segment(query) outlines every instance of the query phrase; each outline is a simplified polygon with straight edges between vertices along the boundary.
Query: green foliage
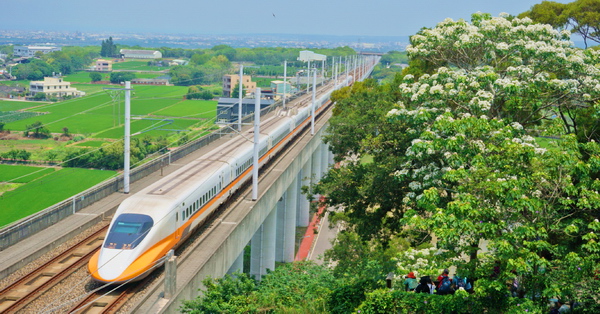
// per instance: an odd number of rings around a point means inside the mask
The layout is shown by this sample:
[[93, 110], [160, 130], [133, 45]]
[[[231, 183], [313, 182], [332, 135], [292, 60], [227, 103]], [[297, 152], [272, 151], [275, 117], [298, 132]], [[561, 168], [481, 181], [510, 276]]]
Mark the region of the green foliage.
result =
[[244, 273], [235, 273], [232, 275], [227, 274], [222, 278], [217, 279], [207, 278], [202, 281], [205, 288], [203, 295], [193, 300], [183, 301], [183, 305], [178, 309], [183, 313], [240, 313], [244, 312], [248, 313], [257, 311], [255, 306], [247, 303], [248, 295], [256, 291], [256, 281]]
[[382, 313], [525, 313], [546, 313], [548, 310], [545, 305], [538, 305], [528, 299], [511, 298], [504, 296], [499, 302], [495, 302], [486, 295], [470, 295], [464, 291], [455, 293], [454, 295], [432, 295], [424, 293], [419, 293], [407, 292], [396, 290], [386, 290], [380, 289], [367, 294], [366, 300], [356, 310], [362, 314]]
[[[474, 312], [497, 308], [514, 311], [514, 298], [507, 298], [507, 282], [519, 282], [516, 295], [527, 297], [534, 311], [542, 311], [547, 299], [555, 296], [583, 300], [597, 287], [586, 279], [595, 277], [600, 267], [595, 227], [600, 207], [600, 146], [593, 136], [597, 108], [595, 102], [600, 96], [598, 70], [588, 65], [600, 63], [595, 53], [574, 49], [567, 40], [569, 34], [513, 17], [492, 17], [488, 13], [473, 14], [472, 22], [445, 20], [432, 29], [424, 29], [411, 38], [412, 45], [407, 47], [415, 74], [404, 73], [396, 77], [393, 84], [376, 87], [356, 85], [336, 92], [331, 96], [337, 103], [326, 140], [342, 162], [339, 168], [333, 169], [315, 186], [316, 193], [327, 196], [327, 204], [344, 210], [333, 214], [332, 221], [343, 221], [346, 231], [340, 234], [331, 256], [338, 264], [333, 274], [368, 278], [367, 273], [385, 275], [386, 262], [394, 261], [398, 273], [417, 270], [429, 275], [437, 268], [456, 266], [461, 276], [476, 279], [475, 288], [478, 300]], [[529, 132], [536, 129], [556, 134], [556, 123], [562, 127], [560, 139], [541, 149]], [[436, 238], [435, 251], [411, 250], [394, 254], [385, 250], [402, 247], [393, 241], [405, 238], [413, 248], [432, 241], [433, 234]], [[405, 311], [384, 305], [399, 300], [384, 294], [371, 311]], [[442, 299], [429, 312], [440, 312], [441, 308], [456, 309]], [[372, 156], [372, 163], [361, 163], [362, 156]], [[543, 119], [553, 119], [550, 124], [540, 123]], [[365, 271], [357, 274], [351, 266]]]
[[588, 39], [600, 44], [600, 3], [596, 0], [578, 0], [565, 4], [552, 1], [542, 1], [542, 3], [534, 5], [530, 10], [520, 14], [519, 17], [530, 17], [534, 22], [549, 24], [556, 28], [570, 29], [570, 31], [583, 37], [586, 49], [588, 46]]
[[101, 46], [100, 55], [103, 57], [117, 57], [119, 54], [119, 52], [116, 45], [113, 41], [112, 37], [108, 37], [110, 38], [102, 41]]
[[295, 262], [280, 266], [265, 276], [258, 284], [246, 274], [235, 274], [231, 276], [227, 275], [220, 279], [207, 279], [203, 282], [206, 288], [204, 295], [190, 301], [184, 301], [180, 311], [187, 313], [240, 313], [269, 312], [311, 312], [316, 313], [326, 311], [325, 305], [328, 297], [335, 284], [335, 280], [330, 271], [327, 267], [317, 265], [311, 262]]
[[101, 74], [97, 72], [91, 72], [90, 71], [89, 76], [92, 82], [94, 82], [101, 81], [102, 79], [102, 74]]
[[136, 74], [131, 72], [112, 72], [110, 75], [110, 82], [114, 84], [119, 84], [127, 81], [131, 81], [132, 79], [136, 78]]
[[332, 291], [327, 304], [327, 309], [329, 313], [337, 313], [341, 314], [353, 312], [366, 298], [366, 293], [375, 290], [377, 283], [371, 280], [361, 280], [348, 284], [338, 284], [336, 288]]
[[23, 149], [13, 149], [1, 154], [2, 158], [10, 159], [16, 161], [27, 161], [31, 157], [31, 153]]
[[[92, 168], [114, 170], [122, 169], [124, 161], [123, 142], [116, 142], [103, 144], [100, 150], [75, 149], [69, 150], [63, 160], [66, 167]], [[167, 140], [161, 137], [156, 138], [144, 137], [140, 139], [136, 138], [132, 139], [130, 148], [131, 158], [131, 164], [135, 164], [143, 159], [148, 155], [163, 149], [167, 146]]]
[[208, 90], [204, 90], [202, 86], [192, 86], [188, 88], [188, 92], [186, 95], [186, 99], [198, 99], [209, 100], [213, 98], [213, 94], [209, 91]]
[[33, 59], [28, 63], [20, 64], [16, 66], [12, 69], [12, 74], [20, 80], [42, 80], [46, 77], [52, 76], [52, 72], [58, 72], [58, 69], [47, 63], [42, 60], [37, 59]]
[[45, 127], [41, 121], [37, 121], [27, 126], [26, 125], [26, 129], [24, 133], [24, 136], [36, 138], [40, 138], [42, 139], [50, 137], [51, 135], [50, 131]]

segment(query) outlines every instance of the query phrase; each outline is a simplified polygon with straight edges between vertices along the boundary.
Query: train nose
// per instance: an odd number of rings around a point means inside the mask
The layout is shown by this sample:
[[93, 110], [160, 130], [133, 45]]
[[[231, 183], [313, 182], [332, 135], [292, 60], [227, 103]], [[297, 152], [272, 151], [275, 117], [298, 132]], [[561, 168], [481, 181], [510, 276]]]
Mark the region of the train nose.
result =
[[132, 262], [131, 257], [130, 251], [122, 250], [102, 248], [98, 261], [98, 275], [102, 278], [108, 281], [114, 280], [123, 274], [123, 273]]

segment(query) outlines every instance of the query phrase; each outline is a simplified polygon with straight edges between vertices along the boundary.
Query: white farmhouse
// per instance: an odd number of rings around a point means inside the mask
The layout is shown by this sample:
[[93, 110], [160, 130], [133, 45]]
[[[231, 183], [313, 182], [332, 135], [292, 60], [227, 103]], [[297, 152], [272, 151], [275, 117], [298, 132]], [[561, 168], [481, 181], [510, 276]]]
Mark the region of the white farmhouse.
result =
[[160, 51], [146, 50], [136, 50], [122, 49], [121, 48], [120, 53], [123, 57], [123, 58], [144, 59], [157, 59], [162, 58], [162, 54]]
[[76, 97], [85, 95], [85, 93], [74, 88], [70, 86], [72, 84], [69, 82], [63, 81], [63, 79], [59, 77], [44, 77], [44, 81], [30, 81], [30, 93], [32, 96], [39, 92], [43, 92], [48, 95], [51, 95], [59, 97], [70, 96]]

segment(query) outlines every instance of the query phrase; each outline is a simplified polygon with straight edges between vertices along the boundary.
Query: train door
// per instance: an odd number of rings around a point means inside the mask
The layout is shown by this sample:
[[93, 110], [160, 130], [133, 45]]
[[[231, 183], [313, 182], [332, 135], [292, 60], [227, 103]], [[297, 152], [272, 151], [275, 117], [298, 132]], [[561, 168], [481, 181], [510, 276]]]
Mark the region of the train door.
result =
[[184, 223], [186, 218], [185, 215], [185, 208], [183, 203], [182, 206], [178, 207], [176, 211], [176, 221], [177, 219], [176, 226], [175, 238], [176, 242], [182, 241], [181, 240], [183, 228], [182, 227]]

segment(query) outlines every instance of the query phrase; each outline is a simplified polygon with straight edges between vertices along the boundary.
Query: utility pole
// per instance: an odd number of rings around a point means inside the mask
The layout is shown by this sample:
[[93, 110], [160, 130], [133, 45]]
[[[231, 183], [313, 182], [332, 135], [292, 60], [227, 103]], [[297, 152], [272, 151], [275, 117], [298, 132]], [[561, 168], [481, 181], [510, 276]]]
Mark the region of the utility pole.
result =
[[242, 130], [242, 111], [243, 91], [243, 64], [240, 64], [239, 81], [239, 91], [238, 120], [238, 130], [241, 134]]
[[[109, 92], [113, 100], [117, 98], [121, 91], [125, 91], [125, 114], [124, 137], [124, 183], [124, 193], [128, 194], [130, 190], [130, 139], [131, 135], [130, 126], [131, 115], [130, 111], [131, 103], [130, 105], [131, 97], [131, 82], [127, 81], [125, 84], [125, 88], [104, 88], [104, 90], [108, 90], [117, 91], [114, 93]], [[120, 109], [119, 111], [119, 120], [120, 118]]]
[[312, 103], [311, 122], [311, 135], [314, 135], [314, 133], [315, 125], [314, 127], [315, 121], [315, 116], [316, 96], [316, 68], [313, 75], [313, 86]]
[[282, 102], [283, 109], [286, 109], [286, 94], [287, 76], [287, 60], [285, 60], [284, 63], [284, 75], [283, 92], [283, 104]]
[[310, 90], [310, 59], [308, 60], [307, 77], [307, 91], [306, 93], [308, 94]]
[[252, 196], [252, 200], [256, 201], [258, 197], [258, 185], [259, 163], [259, 143], [260, 121], [260, 116], [261, 88], [256, 88], [255, 95], [255, 107], [254, 130], [254, 143], [253, 160], [253, 177]]
[[131, 112], [130, 114], [131, 88], [131, 81], [125, 81], [125, 124], [124, 128], [125, 132], [124, 137], [124, 193], [127, 194], [129, 193], [130, 177], [130, 138], [131, 134], [130, 129], [130, 120]]

